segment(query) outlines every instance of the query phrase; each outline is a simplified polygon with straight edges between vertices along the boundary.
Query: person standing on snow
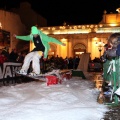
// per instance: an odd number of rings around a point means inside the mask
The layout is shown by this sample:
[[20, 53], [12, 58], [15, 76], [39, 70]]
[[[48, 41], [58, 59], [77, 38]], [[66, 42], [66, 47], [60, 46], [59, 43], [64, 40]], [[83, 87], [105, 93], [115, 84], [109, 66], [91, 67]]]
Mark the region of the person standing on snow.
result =
[[13, 36], [17, 39], [26, 40], [24, 41], [29, 41], [31, 40], [34, 44], [35, 48], [25, 56], [24, 62], [20, 71], [18, 71], [18, 73], [26, 75], [29, 68], [30, 63], [32, 60], [32, 67], [33, 71], [30, 73], [29, 74], [33, 76], [39, 75], [40, 73], [40, 63], [39, 61], [43, 54], [43, 59], [46, 60], [48, 53], [48, 52], [50, 48], [49, 42], [51, 42], [61, 45], [65, 46], [67, 45], [63, 43], [56, 39], [52, 37], [48, 36], [45, 34], [35, 26], [32, 26], [31, 29], [31, 34], [26, 36], [18, 36], [14, 34]]

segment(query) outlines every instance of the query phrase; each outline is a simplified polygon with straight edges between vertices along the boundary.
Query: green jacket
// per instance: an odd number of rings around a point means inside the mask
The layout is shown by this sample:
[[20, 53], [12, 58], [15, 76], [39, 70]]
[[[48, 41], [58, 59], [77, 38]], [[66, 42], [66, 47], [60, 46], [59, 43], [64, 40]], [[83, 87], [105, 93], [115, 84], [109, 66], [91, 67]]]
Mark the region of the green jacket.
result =
[[[39, 33], [38, 33], [40, 36], [42, 42], [45, 48], [44, 54], [44, 58], [47, 58], [48, 52], [50, 48], [49, 42], [52, 42], [57, 44], [62, 45], [63, 43], [56, 39], [49, 36], [48, 36], [41, 31], [39, 29]], [[25, 40], [26, 41], [30, 41], [30, 39], [33, 43], [33, 36], [31, 33], [30, 35], [24, 36], [16, 36], [17, 39]]]

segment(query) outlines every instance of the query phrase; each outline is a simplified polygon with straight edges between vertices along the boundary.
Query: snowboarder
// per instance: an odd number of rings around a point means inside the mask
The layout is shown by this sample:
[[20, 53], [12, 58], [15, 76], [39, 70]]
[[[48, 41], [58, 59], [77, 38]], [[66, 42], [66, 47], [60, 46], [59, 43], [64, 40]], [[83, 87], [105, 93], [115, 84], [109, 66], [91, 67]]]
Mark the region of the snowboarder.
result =
[[35, 26], [32, 26], [31, 29], [31, 34], [26, 36], [17, 36], [16, 34], [12, 35], [17, 39], [26, 40], [24, 41], [29, 41], [31, 40], [34, 44], [35, 48], [25, 56], [24, 62], [20, 71], [18, 71], [18, 73], [26, 75], [28, 71], [31, 60], [32, 62], [32, 69], [33, 71], [28, 74], [34, 76], [41, 74], [40, 73], [40, 61], [39, 61], [43, 54], [43, 59], [46, 60], [48, 54], [49, 48], [50, 50], [49, 42], [51, 42], [61, 45], [66, 46], [66, 44], [61, 42], [58, 40], [45, 34]]

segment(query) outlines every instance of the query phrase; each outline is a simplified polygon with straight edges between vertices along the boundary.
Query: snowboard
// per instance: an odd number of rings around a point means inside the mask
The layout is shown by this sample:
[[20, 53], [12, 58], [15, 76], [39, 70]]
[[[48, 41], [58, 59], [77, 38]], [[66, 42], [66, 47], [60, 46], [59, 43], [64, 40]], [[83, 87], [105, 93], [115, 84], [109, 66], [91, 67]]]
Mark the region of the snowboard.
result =
[[41, 74], [36, 76], [32, 76], [28, 74], [27, 75], [19, 74], [17, 71], [16, 74], [18, 76], [22, 76], [36, 80], [45, 81], [46, 82], [48, 77], [51, 76], [56, 77], [60, 80], [58, 81], [62, 80], [63, 76], [63, 74], [70, 72], [70, 70], [61, 70], [63, 71], [57, 70], [53, 70], [53, 71], [45, 73], [46, 74]]
[[36, 76], [32, 76], [28, 74], [24, 75], [25, 74], [21, 74], [16, 72], [16, 76], [21, 76], [29, 78], [36, 80], [40, 80], [41, 81], [46, 82], [46, 75], [42, 74]]

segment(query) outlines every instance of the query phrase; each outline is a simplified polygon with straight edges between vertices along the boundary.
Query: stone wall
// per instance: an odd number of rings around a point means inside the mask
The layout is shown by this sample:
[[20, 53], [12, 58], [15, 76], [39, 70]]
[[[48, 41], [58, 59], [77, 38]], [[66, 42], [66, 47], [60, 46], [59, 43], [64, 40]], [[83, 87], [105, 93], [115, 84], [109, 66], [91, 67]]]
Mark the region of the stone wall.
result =
[[[13, 34], [20, 35], [22, 35], [26, 33], [27, 32], [26, 29], [25, 25], [22, 23], [20, 18], [19, 15], [18, 15], [14, 13], [2, 10], [0, 10], [0, 21], [2, 28], [0, 28], [6, 31], [10, 32], [10, 40], [9, 53], [12, 49], [16, 48], [17, 44], [18, 44], [18, 40], [13, 37]], [[7, 46], [5, 46], [0, 46], [0, 48], [3, 48]]]

